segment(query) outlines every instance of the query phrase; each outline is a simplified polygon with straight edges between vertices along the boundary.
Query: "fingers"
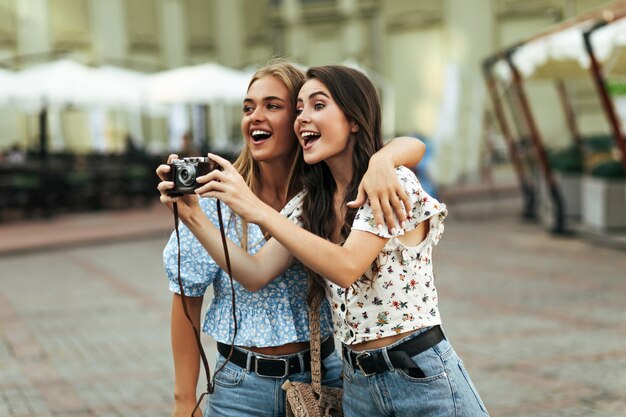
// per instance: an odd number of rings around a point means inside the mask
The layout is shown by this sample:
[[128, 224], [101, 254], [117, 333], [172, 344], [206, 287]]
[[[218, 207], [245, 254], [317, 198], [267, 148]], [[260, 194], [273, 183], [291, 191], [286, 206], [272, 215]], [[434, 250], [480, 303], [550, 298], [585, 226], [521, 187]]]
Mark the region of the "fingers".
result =
[[[410, 212], [412, 208], [412, 203], [409, 196], [408, 195], [405, 191], [404, 189], [400, 189], [398, 196], [403, 204], [402, 211], [401, 215], [397, 215], [400, 220], [401, 224], [403, 223], [401, 222], [406, 222], [407, 217]], [[396, 212], [397, 214], [397, 209]]]
[[383, 229], [383, 220], [384, 220], [381, 209], [379, 200], [377, 199], [370, 199], [370, 204], [374, 218], [374, 220], [377, 230], [382, 231]]
[[[396, 234], [400, 227], [404, 228], [407, 217], [405, 207], [410, 207], [410, 200], [407, 194], [402, 190], [398, 190], [399, 194], [393, 193], [389, 195], [385, 194], [380, 194], [370, 197], [370, 204], [375, 223], [378, 230], [382, 230], [384, 224], [390, 233]], [[347, 204], [352, 208], [358, 207], [355, 203], [365, 204], [355, 200]]]
[[209, 194], [213, 191], [217, 191], [223, 194], [227, 189], [228, 185], [226, 183], [218, 181], [211, 181], [197, 188], [194, 192], [201, 197], [205, 198], [214, 196]]
[[221, 157], [218, 155], [210, 153], [207, 154], [207, 155], [209, 159], [213, 160], [214, 161], [224, 169], [224, 171], [229, 171], [234, 170], [234, 168], [230, 162], [226, 159]]
[[167, 178], [167, 174], [171, 171], [171, 169], [169, 165], [173, 160], [178, 159], [178, 155], [174, 154], [170, 154], [167, 160], [167, 164], [162, 164], [157, 167], [156, 172], [157, 176], [162, 180], [164, 180]]
[[213, 181], [224, 181], [226, 178], [226, 174], [222, 171], [217, 170], [213, 170], [207, 174], [197, 177], [196, 180], [199, 184], [204, 184]]
[[171, 170], [170, 166], [165, 164], [162, 164], [157, 167], [156, 172], [157, 176], [163, 181], [167, 179], [167, 175]]
[[179, 202], [180, 198], [181, 197], [172, 197], [164, 193], [162, 194], [161, 194], [159, 198], [161, 203], [166, 205], [170, 205], [173, 203]]
[[359, 186], [357, 195], [355, 199], [347, 203], [348, 207], [353, 208], [358, 208], [365, 204], [367, 195], [366, 194], [364, 190], [363, 185], [359, 185]]
[[[398, 226], [395, 219], [393, 210], [388, 199], [383, 199], [380, 203], [381, 210], [384, 221], [386, 225], [389, 232], [395, 234]], [[382, 221], [377, 221], [377, 224], [382, 224]]]
[[161, 181], [157, 186], [157, 188], [161, 195], [160, 197], [160, 201], [165, 204], [170, 203], [172, 203], [178, 201], [178, 197], [170, 197], [167, 193], [167, 191], [173, 188], [174, 188], [174, 183], [170, 181]]

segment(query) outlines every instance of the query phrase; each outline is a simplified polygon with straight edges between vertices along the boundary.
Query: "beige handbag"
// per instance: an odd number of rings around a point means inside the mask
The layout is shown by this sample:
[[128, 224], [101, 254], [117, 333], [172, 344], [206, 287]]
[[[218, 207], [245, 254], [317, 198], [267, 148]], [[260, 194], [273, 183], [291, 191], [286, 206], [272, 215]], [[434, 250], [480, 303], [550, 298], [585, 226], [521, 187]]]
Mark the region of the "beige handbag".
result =
[[343, 417], [342, 402], [343, 388], [321, 386], [321, 335], [320, 326], [319, 309], [311, 309], [309, 316], [310, 328], [311, 371], [312, 379], [311, 383], [285, 381], [282, 387], [286, 392], [286, 405], [287, 417]]

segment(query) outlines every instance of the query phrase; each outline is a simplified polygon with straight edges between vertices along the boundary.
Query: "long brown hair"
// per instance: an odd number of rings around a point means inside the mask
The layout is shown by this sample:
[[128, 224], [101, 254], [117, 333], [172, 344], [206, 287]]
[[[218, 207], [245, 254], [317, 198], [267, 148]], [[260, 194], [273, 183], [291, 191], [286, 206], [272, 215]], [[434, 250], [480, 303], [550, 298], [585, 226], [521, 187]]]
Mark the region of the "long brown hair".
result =
[[[370, 157], [383, 146], [381, 127], [381, 111], [377, 91], [367, 76], [355, 69], [343, 66], [322, 66], [310, 68], [306, 73], [307, 79], [317, 79], [326, 86], [334, 100], [350, 121], [358, 124], [358, 130], [354, 134], [354, 148], [352, 164], [353, 178], [345, 191], [344, 204], [356, 198], [359, 184], [367, 169]], [[336, 190], [336, 184], [328, 166], [323, 161], [312, 165], [304, 165], [302, 179], [303, 185], [307, 192], [303, 204], [304, 228], [319, 236], [329, 239], [340, 221], [341, 226], [341, 241], [345, 240], [350, 232], [356, 209], [348, 209], [344, 219], [336, 219], [332, 197]], [[323, 278], [309, 269], [309, 286], [308, 301], [310, 308], [318, 308], [324, 296]]]
[[[248, 92], [253, 83], [266, 76], [273, 76], [283, 83], [288, 89], [290, 94], [291, 104], [295, 106], [298, 93], [305, 80], [305, 76], [295, 63], [285, 58], [276, 58], [271, 60], [257, 70], [253, 75], [248, 85]], [[257, 196], [260, 189], [260, 183], [259, 163], [255, 161], [247, 145], [244, 146], [236, 161], [232, 164], [242, 176], [249, 187]], [[301, 177], [300, 173], [303, 164], [302, 151], [301, 147], [297, 143], [294, 132], [294, 145], [292, 153], [292, 163], [289, 174], [289, 182], [284, 197], [284, 203], [302, 189]], [[243, 231], [242, 244], [243, 248], [247, 250], [247, 222], [243, 221]]]

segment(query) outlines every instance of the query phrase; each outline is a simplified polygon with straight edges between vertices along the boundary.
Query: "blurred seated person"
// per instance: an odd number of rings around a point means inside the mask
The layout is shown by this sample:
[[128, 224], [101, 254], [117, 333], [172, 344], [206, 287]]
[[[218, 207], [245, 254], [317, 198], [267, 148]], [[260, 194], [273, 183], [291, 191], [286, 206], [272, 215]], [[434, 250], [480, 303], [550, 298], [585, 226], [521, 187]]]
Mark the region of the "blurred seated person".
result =
[[125, 147], [124, 154], [129, 157], [135, 157], [142, 156], [144, 155], [144, 151], [139, 147], [138, 147], [133, 138], [130, 134], [126, 135], [125, 143]]
[[25, 164], [26, 160], [26, 154], [16, 142], [9, 150], [6, 155], [5, 160], [6, 164], [16, 165], [20, 165]]
[[200, 151], [194, 143], [193, 138], [191, 132], [186, 132], [181, 139], [181, 145], [179, 153], [180, 157], [185, 157], [202, 156]]

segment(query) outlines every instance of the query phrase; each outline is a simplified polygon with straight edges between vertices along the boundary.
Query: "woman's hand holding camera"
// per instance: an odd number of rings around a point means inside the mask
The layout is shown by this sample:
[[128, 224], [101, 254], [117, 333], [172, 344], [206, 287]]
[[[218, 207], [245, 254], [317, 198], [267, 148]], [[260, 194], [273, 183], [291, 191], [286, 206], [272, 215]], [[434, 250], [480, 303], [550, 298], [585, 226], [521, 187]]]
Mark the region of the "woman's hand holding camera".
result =
[[173, 211], [173, 203], [177, 202], [179, 217], [183, 219], [188, 218], [193, 211], [197, 209], [199, 210], [198, 197], [193, 193], [175, 197], [173, 197], [168, 194], [168, 190], [172, 190], [175, 186], [174, 182], [168, 179], [168, 175], [172, 169], [170, 165], [174, 160], [178, 159], [178, 155], [174, 154], [168, 156], [167, 164], [162, 164], [157, 167], [156, 172], [161, 181], [157, 187], [160, 193], [160, 201], [170, 209]]
[[216, 198], [226, 204], [241, 217], [247, 221], [253, 223], [259, 223], [263, 210], [263, 206], [267, 207], [250, 189], [242, 177], [229, 161], [214, 154], [208, 154], [209, 159], [214, 161], [224, 169], [222, 170], [213, 170], [208, 174], [197, 178], [197, 182], [202, 185], [194, 191], [202, 197], [211, 197]]

